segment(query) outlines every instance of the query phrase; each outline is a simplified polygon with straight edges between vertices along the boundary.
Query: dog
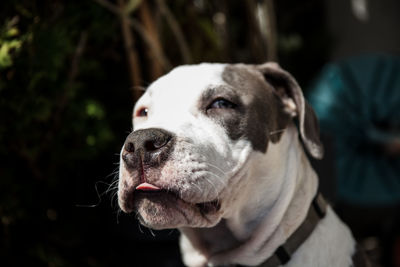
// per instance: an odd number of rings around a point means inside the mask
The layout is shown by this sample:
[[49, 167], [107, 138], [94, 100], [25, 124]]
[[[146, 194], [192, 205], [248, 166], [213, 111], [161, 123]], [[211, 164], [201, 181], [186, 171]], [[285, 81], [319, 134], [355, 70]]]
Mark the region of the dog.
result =
[[323, 147], [319, 139], [319, 126], [315, 113], [306, 101], [296, 80], [276, 63], [268, 62], [260, 65], [204, 63], [177, 67], [151, 84], [135, 105], [132, 118], [134, 130], [127, 137], [121, 151], [118, 188], [118, 200], [120, 208], [127, 213], [135, 212], [141, 224], [152, 229], [164, 229], [177, 228], [181, 232], [180, 246], [184, 264], [192, 267], [207, 266], [352, 266], [358, 253], [350, 230], [338, 217], [318, 192], [318, 178], [310, 164], [305, 151], [318, 160], [323, 157]]

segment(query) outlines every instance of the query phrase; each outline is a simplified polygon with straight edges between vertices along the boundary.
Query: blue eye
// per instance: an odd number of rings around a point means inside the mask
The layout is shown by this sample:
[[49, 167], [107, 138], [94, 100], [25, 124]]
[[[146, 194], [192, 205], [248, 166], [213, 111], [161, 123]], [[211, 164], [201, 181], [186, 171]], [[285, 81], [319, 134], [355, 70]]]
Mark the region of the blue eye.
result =
[[208, 109], [234, 109], [238, 106], [237, 105], [227, 100], [222, 98], [219, 98], [215, 100], [208, 106], [207, 110]]

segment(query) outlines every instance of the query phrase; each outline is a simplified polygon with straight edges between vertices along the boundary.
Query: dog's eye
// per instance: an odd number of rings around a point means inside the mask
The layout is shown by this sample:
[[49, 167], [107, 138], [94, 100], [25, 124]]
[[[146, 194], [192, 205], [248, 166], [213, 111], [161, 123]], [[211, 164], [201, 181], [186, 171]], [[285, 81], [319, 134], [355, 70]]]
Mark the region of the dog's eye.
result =
[[144, 107], [145, 108], [141, 108], [136, 112], [136, 116], [139, 117], [147, 117], [148, 113], [148, 109]]
[[207, 110], [208, 109], [233, 109], [237, 107], [237, 105], [227, 100], [222, 98], [219, 98], [215, 100], [208, 106]]

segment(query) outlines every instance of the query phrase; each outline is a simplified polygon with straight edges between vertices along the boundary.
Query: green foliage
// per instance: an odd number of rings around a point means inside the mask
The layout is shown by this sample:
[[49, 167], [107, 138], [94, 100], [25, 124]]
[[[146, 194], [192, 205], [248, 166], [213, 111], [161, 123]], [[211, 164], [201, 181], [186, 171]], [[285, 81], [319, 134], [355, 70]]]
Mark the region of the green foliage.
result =
[[18, 54], [23, 42], [26, 38], [27, 34], [20, 36], [20, 31], [16, 25], [18, 21], [18, 17], [14, 17], [14, 18], [7, 20], [4, 25], [0, 28], [0, 70], [4, 69], [13, 65], [13, 55]]
[[22, 44], [22, 41], [18, 40], [12, 40], [10, 41], [1, 41], [0, 52], [0, 69], [7, 68], [5, 67], [9, 67], [12, 65], [12, 61], [11, 52], [14, 50], [18, 51]]
[[[73, 266], [86, 265], [86, 255], [74, 257], [65, 253], [78, 243], [82, 232], [73, 232], [83, 220], [66, 219], [60, 222], [60, 218], [72, 218], [77, 200], [71, 199], [78, 183], [89, 183], [93, 194], [91, 200], [95, 199], [94, 184], [112, 172], [113, 154], [118, 150], [130, 123], [124, 116], [130, 112], [132, 103], [125, 76], [120, 77], [126, 68], [119, 58], [110, 58], [109, 54], [118, 54], [119, 47], [113, 45], [115, 33], [119, 33], [119, 25], [114, 16], [91, 1], [70, 3], [66, 1], [4, 1], [0, 10], [0, 92], [0, 155], [2, 159], [0, 167], [0, 255], [5, 256], [6, 266], [46, 265], [51, 266]], [[20, 235], [25, 233], [31, 237], [20, 243]], [[91, 161], [97, 162], [98, 168], [87, 169]], [[14, 263], [7, 265], [7, 259], [13, 259]], [[33, 232], [28, 228], [37, 227]], [[81, 55], [76, 51], [83, 49]], [[118, 107], [120, 113], [114, 113]]]

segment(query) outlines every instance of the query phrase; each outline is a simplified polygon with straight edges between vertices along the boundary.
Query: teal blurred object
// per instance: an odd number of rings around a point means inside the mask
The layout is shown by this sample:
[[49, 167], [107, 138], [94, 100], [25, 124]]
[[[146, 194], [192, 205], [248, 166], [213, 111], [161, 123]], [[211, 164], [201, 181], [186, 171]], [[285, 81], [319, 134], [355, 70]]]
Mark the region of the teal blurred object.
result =
[[316, 112], [321, 124], [321, 131], [334, 138], [336, 151], [337, 183], [337, 200], [350, 204], [369, 206], [400, 204], [400, 58], [387, 55], [374, 54], [360, 56], [327, 65], [310, 91], [309, 100]]

